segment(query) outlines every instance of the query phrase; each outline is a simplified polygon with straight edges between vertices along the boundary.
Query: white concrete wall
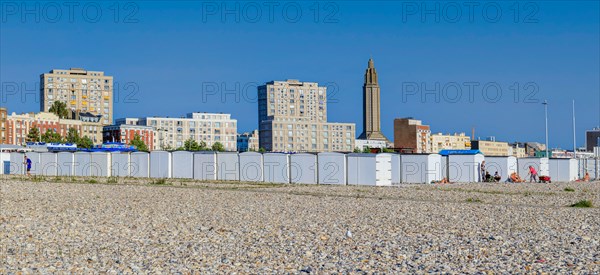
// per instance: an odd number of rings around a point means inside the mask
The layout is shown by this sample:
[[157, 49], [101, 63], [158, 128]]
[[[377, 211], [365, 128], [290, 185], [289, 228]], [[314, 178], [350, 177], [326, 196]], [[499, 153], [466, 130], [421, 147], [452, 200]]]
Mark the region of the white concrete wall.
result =
[[430, 183], [433, 181], [437, 181], [441, 180], [441, 156], [438, 154], [401, 154], [402, 179], [402, 183]]
[[530, 165], [534, 167], [538, 173], [538, 177], [541, 176], [549, 176], [549, 171], [548, 158], [541, 158], [529, 157], [525, 158], [517, 158], [518, 172], [519, 176], [527, 182], [531, 179], [527, 176], [529, 171], [529, 167]]
[[124, 153], [115, 152], [111, 153], [111, 176], [116, 177], [126, 177], [130, 176], [130, 168], [131, 162], [129, 153]]
[[569, 182], [574, 181], [578, 179], [578, 173], [577, 168], [578, 162], [574, 159], [549, 159], [550, 173], [550, 177], [553, 182]]
[[90, 176], [107, 177], [111, 177], [111, 154], [107, 152], [93, 152], [89, 155], [91, 156]]
[[289, 172], [290, 167], [289, 160], [289, 155], [281, 153], [263, 153], [264, 173], [264, 181], [274, 183], [290, 183]]
[[57, 155], [56, 153], [48, 152], [43, 152], [45, 153], [40, 153], [40, 174], [46, 176], [57, 176], [58, 174], [58, 170]]
[[74, 154], [74, 176], [90, 176], [90, 170], [92, 169], [91, 158], [91, 154], [88, 152], [77, 152], [75, 153]]
[[514, 156], [502, 157], [491, 157], [487, 156], [489, 157], [485, 157], [486, 164], [486, 168], [492, 176], [497, 172], [501, 177], [502, 182], [506, 181], [513, 172], [517, 172], [517, 160]]
[[74, 176], [74, 165], [75, 161], [74, 157], [74, 153], [68, 152], [59, 152], [61, 153], [57, 153], [57, 161], [58, 165], [57, 174], [59, 176]]
[[150, 154], [145, 152], [133, 152], [130, 156], [131, 164], [129, 168], [131, 177], [145, 178], [149, 178], [150, 162]]
[[244, 152], [239, 154], [240, 179], [241, 181], [262, 182], [264, 179], [264, 175], [263, 166], [264, 168], [263, 160], [263, 156], [261, 153], [253, 152]]
[[237, 152], [217, 152], [217, 179], [220, 180], [236, 181], [240, 180], [239, 157]]
[[311, 184], [318, 184], [317, 171], [317, 155], [304, 153], [297, 154], [290, 154], [290, 183]]
[[217, 180], [217, 158], [216, 153], [212, 152], [197, 152], [199, 153], [194, 153], [193, 157], [194, 161], [194, 171], [193, 176], [194, 174], [194, 179], [201, 180]]
[[171, 178], [172, 176], [171, 170], [172, 166], [172, 157], [170, 152], [164, 151], [152, 151], [150, 154], [150, 178]]
[[192, 179], [193, 177], [194, 166], [193, 163], [193, 152], [185, 151], [176, 151], [172, 153], [172, 174], [173, 178], [181, 178]]
[[449, 170], [449, 181], [452, 182], [467, 183], [480, 182], [483, 176], [480, 171], [480, 166], [485, 157], [481, 154], [474, 155], [448, 155], [448, 166], [454, 168]]
[[318, 166], [318, 184], [329, 184], [346, 185], [347, 181], [346, 176], [347, 173], [346, 169], [347, 165], [346, 160], [346, 154], [341, 153], [329, 152], [326, 152], [317, 154]]

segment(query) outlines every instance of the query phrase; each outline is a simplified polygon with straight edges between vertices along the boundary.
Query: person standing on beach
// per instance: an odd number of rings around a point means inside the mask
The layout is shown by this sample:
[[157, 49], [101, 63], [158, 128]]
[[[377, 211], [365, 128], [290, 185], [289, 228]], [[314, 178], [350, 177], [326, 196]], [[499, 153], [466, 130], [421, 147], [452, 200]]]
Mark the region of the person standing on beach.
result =
[[24, 163], [22, 164], [26, 165], [27, 176], [30, 176], [30, 172], [32, 164], [31, 160], [25, 155], [24, 158]]
[[537, 182], [537, 173], [536, 169], [532, 166], [530, 164], [529, 169], [529, 173], [528, 173], [530, 176], [530, 182]]
[[486, 172], [485, 161], [482, 161], [480, 165], [480, 176], [481, 180], [479, 181], [484, 182], [486, 181], [485, 175], [486, 177]]

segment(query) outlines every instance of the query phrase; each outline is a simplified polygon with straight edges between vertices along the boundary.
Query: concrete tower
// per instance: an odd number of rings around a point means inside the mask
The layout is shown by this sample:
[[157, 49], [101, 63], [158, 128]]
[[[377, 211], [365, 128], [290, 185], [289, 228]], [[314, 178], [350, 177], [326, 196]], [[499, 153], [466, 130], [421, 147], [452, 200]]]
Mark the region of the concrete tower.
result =
[[363, 132], [359, 137], [359, 139], [375, 140], [380, 140], [384, 141], [388, 144], [391, 142], [382, 134], [380, 126], [380, 90], [377, 73], [374, 67], [374, 63], [372, 59], [369, 59], [367, 68], [365, 73], [363, 89]]

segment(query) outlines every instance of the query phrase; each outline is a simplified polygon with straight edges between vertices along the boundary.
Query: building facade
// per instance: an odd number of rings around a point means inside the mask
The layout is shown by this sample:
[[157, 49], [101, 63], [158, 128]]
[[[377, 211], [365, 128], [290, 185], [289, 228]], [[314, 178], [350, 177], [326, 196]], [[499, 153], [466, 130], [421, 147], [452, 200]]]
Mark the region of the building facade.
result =
[[251, 132], [247, 132], [240, 134], [237, 135], [237, 149], [239, 152], [254, 151], [258, 151], [259, 149], [259, 134], [258, 130], [255, 130]]
[[527, 157], [526, 147], [520, 147], [518, 143], [516, 144], [509, 145], [512, 147], [512, 156], [519, 158]]
[[513, 152], [512, 147], [506, 142], [491, 141], [481, 140], [473, 140], [471, 143], [471, 148], [476, 149], [482, 152], [486, 156], [512, 156]]
[[404, 151], [411, 151], [414, 153], [427, 153], [431, 152], [431, 148], [430, 137], [431, 133], [429, 125], [422, 125], [422, 121], [411, 118], [398, 118], [394, 120], [394, 148]]
[[376, 148], [383, 149], [388, 147], [388, 142], [383, 140], [376, 140], [360, 139], [356, 139], [355, 142], [355, 149], [362, 151], [366, 148]]
[[69, 110], [76, 113], [83, 112], [102, 116], [101, 124], [106, 125], [111, 124], [113, 119], [113, 77], [104, 75], [104, 72], [98, 71], [89, 71], [79, 68], [72, 68], [68, 70], [53, 69], [48, 73], [40, 74], [40, 107], [42, 112], [48, 112], [55, 101], [59, 101], [64, 102]]
[[268, 151], [281, 152], [324, 152], [328, 151], [349, 152], [353, 151], [355, 140], [355, 123], [339, 123], [327, 122], [327, 93], [326, 88], [312, 82], [301, 82], [297, 80], [288, 80], [286, 81], [273, 81], [258, 87], [258, 98], [259, 146]]
[[8, 117], [7, 109], [5, 108], [0, 108], [0, 144], [7, 144], [8, 140], [7, 135], [7, 115]]
[[[226, 151], [237, 151], [237, 120], [231, 118], [231, 114], [213, 113], [190, 113], [185, 117], [178, 118], [160, 117], [151, 117], [139, 118], [137, 123], [140, 125], [153, 127], [155, 131], [152, 150], [161, 150], [176, 149], [184, 146], [185, 141], [191, 138], [198, 142], [205, 142], [207, 147], [211, 147], [214, 143], [218, 142], [222, 144]], [[135, 123], [136, 119], [120, 119], [119, 122], [124, 122]]]
[[32, 128], [38, 128], [40, 135], [44, 134], [47, 131], [54, 131], [59, 134], [64, 138], [66, 137], [69, 129], [72, 128], [76, 130], [81, 137], [87, 136], [96, 145], [102, 143], [102, 124], [98, 121], [85, 116], [85, 121], [70, 119], [61, 119], [53, 113], [45, 112], [35, 113], [18, 114], [14, 113], [7, 117], [7, 143], [17, 145], [25, 145], [27, 141], [27, 135]]
[[120, 142], [126, 144], [131, 144], [131, 142], [135, 137], [135, 135], [139, 135], [141, 139], [146, 145], [150, 151], [154, 146], [155, 134], [156, 132], [153, 127], [139, 125], [122, 124], [118, 125], [111, 125], [103, 127], [103, 142]]
[[447, 134], [445, 135], [441, 133], [431, 134], [430, 137], [431, 149], [430, 153], [438, 153], [442, 150], [462, 150], [471, 149], [471, 141], [470, 137], [465, 135], [465, 133], [454, 133], [453, 135]]
[[593, 152], [595, 146], [596, 147], [600, 147], [600, 128], [594, 128], [594, 129], [586, 131], [586, 150], [589, 152]]
[[381, 131], [380, 123], [381, 119], [380, 112], [380, 88], [378, 82], [378, 76], [374, 66], [373, 60], [369, 59], [367, 68], [364, 76], [363, 93], [363, 132], [359, 137], [359, 139], [374, 140], [382, 140], [389, 144], [389, 140], [385, 137]]

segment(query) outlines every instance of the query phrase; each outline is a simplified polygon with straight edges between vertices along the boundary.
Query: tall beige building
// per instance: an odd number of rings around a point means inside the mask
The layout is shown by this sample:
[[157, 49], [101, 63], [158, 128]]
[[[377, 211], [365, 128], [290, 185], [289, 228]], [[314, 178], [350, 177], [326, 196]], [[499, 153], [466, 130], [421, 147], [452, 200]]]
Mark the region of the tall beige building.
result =
[[438, 153], [442, 150], [465, 150], [471, 148], [471, 141], [470, 137], [465, 135], [465, 133], [456, 133], [452, 135], [448, 134], [445, 135], [440, 133], [430, 135], [431, 149], [431, 153]]
[[191, 138], [198, 142], [204, 141], [209, 148], [215, 143], [219, 141], [223, 145], [226, 151], [237, 151], [237, 120], [231, 118], [231, 114], [211, 113], [190, 113], [185, 117], [178, 118], [160, 117], [152, 117], [140, 118], [139, 120], [133, 119], [119, 119], [118, 121], [133, 125], [137, 124], [154, 127], [156, 131], [153, 142], [154, 146], [153, 150], [174, 149], [184, 146], [185, 141]]
[[104, 76], [104, 72], [96, 71], [89, 71], [79, 68], [72, 68], [68, 70], [53, 69], [48, 73], [40, 74], [40, 107], [42, 112], [48, 112], [50, 108], [55, 101], [61, 101], [66, 103], [68, 109], [75, 113], [90, 113], [102, 116], [101, 121], [103, 125], [111, 124], [113, 119], [113, 76]]
[[374, 66], [373, 60], [369, 59], [367, 68], [364, 76], [363, 95], [363, 132], [359, 137], [359, 139], [374, 140], [382, 140], [387, 142], [385, 143], [390, 143], [388, 139], [382, 134], [380, 126], [380, 88], [378, 82], [378, 76]]
[[355, 123], [337, 123], [327, 122], [327, 93], [326, 88], [312, 82], [301, 82], [297, 80], [288, 80], [286, 81], [273, 81], [258, 87], [258, 99], [259, 110], [258, 114], [259, 126], [259, 140], [260, 146], [268, 151], [283, 152], [319, 152], [330, 151], [349, 152], [353, 151], [355, 140]]

